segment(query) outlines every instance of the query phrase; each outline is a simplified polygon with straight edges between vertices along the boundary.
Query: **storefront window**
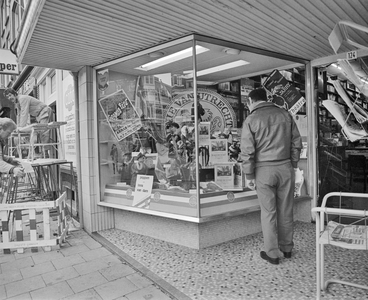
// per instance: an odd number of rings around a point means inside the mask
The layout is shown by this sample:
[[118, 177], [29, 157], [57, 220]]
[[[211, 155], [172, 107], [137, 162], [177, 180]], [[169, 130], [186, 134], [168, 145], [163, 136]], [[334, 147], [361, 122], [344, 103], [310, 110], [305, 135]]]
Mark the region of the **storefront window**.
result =
[[[249, 113], [246, 102], [248, 93], [253, 89], [263, 85], [264, 81], [274, 70], [281, 69], [284, 73], [288, 66], [303, 66], [292, 61], [249, 52], [236, 47], [230, 48], [225, 44], [191, 40], [150, 52], [146, 51], [129, 59], [122, 60], [97, 70], [97, 104], [99, 124], [99, 148], [101, 200], [108, 203], [134, 208], [143, 212], [148, 210], [198, 218], [244, 209], [253, 205], [258, 205], [256, 193], [244, 187], [244, 177], [239, 156], [242, 124]], [[192, 53], [195, 46], [195, 61]]]

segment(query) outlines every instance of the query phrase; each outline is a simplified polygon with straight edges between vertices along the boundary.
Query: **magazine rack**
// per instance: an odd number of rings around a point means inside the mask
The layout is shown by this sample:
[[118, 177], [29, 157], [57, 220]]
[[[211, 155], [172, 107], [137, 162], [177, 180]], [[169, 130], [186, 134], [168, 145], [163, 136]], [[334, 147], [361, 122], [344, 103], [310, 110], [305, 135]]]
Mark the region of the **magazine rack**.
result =
[[[316, 215], [316, 268], [317, 272], [316, 276], [317, 286], [317, 299], [320, 299], [321, 294], [321, 290], [326, 290], [330, 283], [338, 283], [364, 289], [368, 289], [368, 286], [353, 283], [336, 279], [330, 279], [325, 281], [324, 276], [324, 261], [325, 257], [324, 250], [324, 246], [328, 244], [339, 247], [355, 250], [368, 250], [367, 238], [368, 238], [367, 228], [368, 222], [368, 211], [364, 210], [349, 209], [343, 208], [334, 208], [326, 207], [326, 205], [328, 198], [333, 196], [338, 197], [348, 197], [353, 199], [362, 198], [368, 199], [368, 194], [363, 193], [331, 192], [324, 196], [321, 207], [316, 207], [311, 210]], [[339, 222], [335, 222], [331, 221], [326, 224], [325, 221], [325, 216], [328, 222], [328, 220], [338, 216]], [[345, 222], [341, 222], [343, 218]]]

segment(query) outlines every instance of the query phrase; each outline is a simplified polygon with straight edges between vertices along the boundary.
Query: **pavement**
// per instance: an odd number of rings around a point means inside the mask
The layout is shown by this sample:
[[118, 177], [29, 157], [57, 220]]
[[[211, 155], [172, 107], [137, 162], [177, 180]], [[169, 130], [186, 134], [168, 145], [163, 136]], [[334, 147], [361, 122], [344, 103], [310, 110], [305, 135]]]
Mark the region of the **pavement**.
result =
[[117, 248], [97, 233], [91, 235], [80, 229], [69, 233], [65, 243], [61, 246], [54, 246], [51, 251], [45, 252], [40, 246], [37, 252], [33, 252], [29, 249], [25, 249], [24, 253], [18, 253], [14, 250], [9, 254], [0, 253], [0, 299], [37, 300], [70, 299], [89, 299], [152, 300], [191, 299]]

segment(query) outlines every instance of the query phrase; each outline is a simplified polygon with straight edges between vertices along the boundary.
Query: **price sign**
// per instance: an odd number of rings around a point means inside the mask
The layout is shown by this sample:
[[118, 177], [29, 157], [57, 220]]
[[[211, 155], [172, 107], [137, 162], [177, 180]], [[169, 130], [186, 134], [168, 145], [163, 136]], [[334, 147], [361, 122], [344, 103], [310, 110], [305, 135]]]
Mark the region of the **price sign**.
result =
[[357, 59], [357, 51], [349, 51], [351, 52], [347, 52], [347, 58], [348, 60]]
[[148, 199], [150, 198], [152, 190], [153, 180], [153, 176], [147, 175], [142, 175], [138, 174], [136, 184], [134, 197], [132, 205], [137, 207], [141, 207], [146, 208]]

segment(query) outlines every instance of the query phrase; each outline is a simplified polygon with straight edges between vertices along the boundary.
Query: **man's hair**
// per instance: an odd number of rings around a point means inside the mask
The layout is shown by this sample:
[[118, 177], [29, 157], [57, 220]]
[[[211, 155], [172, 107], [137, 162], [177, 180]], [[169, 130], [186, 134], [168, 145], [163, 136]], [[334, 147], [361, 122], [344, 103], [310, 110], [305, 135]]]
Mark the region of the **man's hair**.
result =
[[15, 130], [17, 127], [16, 123], [11, 119], [9, 118], [0, 118], [0, 129], [5, 130], [9, 129], [10, 127], [10, 129]]
[[3, 93], [3, 94], [5, 97], [9, 94], [14, 94], [12, 95], [16, 96], [19, 94], [12, 88], [7, 88]]
[[255, 102], [262, 101], [267, 101], [267, 93], [265, 89], [263, 88], [258, 88], [251, 91], [248, 96], [250, 98]]

